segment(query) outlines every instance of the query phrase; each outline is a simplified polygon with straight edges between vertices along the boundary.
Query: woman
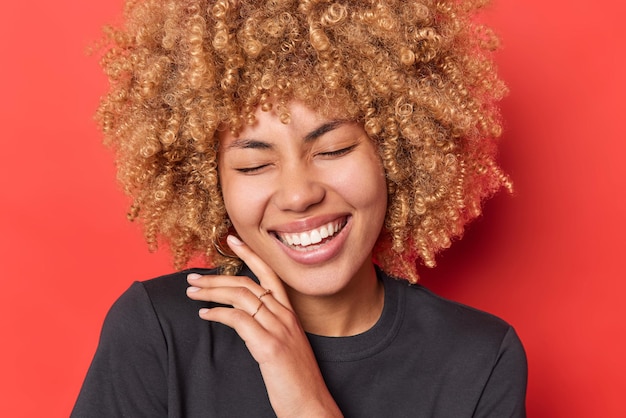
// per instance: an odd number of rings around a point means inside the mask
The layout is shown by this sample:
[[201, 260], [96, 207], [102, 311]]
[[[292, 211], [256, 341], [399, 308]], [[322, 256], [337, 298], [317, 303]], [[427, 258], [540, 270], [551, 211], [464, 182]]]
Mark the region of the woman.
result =
[[125, 28], [108, 30], [109, 47], [102, 61], [112, 84], [97, 113], [108, 142], [116, 150], [120, 179], [133, 199], [130, 217], [143, 220], [147, 241], [153, 248], [160, 237], [169, 240], [178, 267], [202, 253], [215, 269], [192, 269], [132, 285], [116, 302], [107, 316], [98, 348], [72, 416], [280, 416], [451, 416], [524, 416], [526, 365], [523, 349], [512, 327], [494, 316], [439, 298], [417, 284], [417, 261], [432, 268], [435, 254], [461, 235], [464, 225], [479, 214], [481, 201], [509, 182], [494, 161], [494, 139], [501, 132], [496, 104], [505, 91], [489, 59], [496, 39], [472, 21], [472, 12], [481, 2], [255, 1], [128, 0]]

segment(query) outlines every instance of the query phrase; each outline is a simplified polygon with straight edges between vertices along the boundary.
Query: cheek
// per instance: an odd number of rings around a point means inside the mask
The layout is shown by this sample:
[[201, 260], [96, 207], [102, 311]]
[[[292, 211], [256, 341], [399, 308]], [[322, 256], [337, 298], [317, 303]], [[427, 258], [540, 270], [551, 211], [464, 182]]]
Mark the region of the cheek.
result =
[[387, 209], [387, 186], [384, 174], [382, 172], [378, 175], [372, 176], [369, 180], [369, 186], [367, 200], [367, 204], [371, 209], [373, 219], [372, 222], [377, 224], [381, 229]]
[[240, 237], [245, 241], [248, 236], [250, 231], [257, 229], [262, 220], [265, 206], [265, 198], [262, 188], [252, 182], [226, 179], [222, 184], [222, 191], [225, 205], [228, 216]]
[[342, 190], [342, 194], [357, 208], [367, 210], [373, 216], [377, 216], [386, 212], [387, 200], [387, 188], [385, 176], [383, 168], [377, 159], [372, 158], [357, 161], [345, 170], [337, 186]]

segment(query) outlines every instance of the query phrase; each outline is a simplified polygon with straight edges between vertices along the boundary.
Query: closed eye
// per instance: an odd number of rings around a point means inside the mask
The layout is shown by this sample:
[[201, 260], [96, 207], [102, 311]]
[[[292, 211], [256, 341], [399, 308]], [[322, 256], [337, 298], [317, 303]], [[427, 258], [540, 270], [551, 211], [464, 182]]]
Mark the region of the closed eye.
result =
[[270, 165], [268, 164], [265, 164], [261, 165], [252, 167], [248, 167], [236, 168], [235, 170], [241, 173], [246, 174], [254, 174], [260, 171], [264, 168]]
[[355, 144], [348, 147], [337, 150], [324, 152], [320, 152], [318, 155], [322, 156], [333, 157], [341, 156], [346, 154], [353, 150], [357, 145], [358, 144]]

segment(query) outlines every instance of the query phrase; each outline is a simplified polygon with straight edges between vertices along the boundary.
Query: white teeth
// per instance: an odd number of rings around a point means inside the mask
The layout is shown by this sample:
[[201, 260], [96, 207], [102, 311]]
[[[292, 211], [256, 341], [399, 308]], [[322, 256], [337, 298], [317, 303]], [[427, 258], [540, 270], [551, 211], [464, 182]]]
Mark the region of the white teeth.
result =
[[321, 232], [316, 231], [318, 230], [313, 230], [310, 235], [312, 244], [316, 244], [322, 241]]
[[297, 246], [306, 247], [311, 245], [320, 243], [323, 239], [334, 236], [344, 225], [343, 221], [338, 221], [336, 222], [331, 222], [317, 229], [305, 232], [289, 234], [289, 233], [279, 234], [281, 240], [291, 246]]
[[306, 233], [301, 233], [300, 236], [301, 245], [303, 246], [307, 246], [311, 244], [311, 236]]

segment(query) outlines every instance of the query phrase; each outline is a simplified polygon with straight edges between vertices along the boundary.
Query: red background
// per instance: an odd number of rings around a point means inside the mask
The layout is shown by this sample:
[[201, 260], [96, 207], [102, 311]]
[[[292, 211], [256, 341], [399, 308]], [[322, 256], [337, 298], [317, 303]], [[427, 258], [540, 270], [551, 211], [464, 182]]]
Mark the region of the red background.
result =
[[[513, 324], [524, 341], [529, 359], [528, 413], [530, 417], [626, 417], [626, 336], [625, 268], [623, 264], [626, 168], [624, 139], [625, 49], [626, 34], [622, 2], [612, 0], [593, 4], [574, 0], [497, 0], [488, 11], [488, 18], [503, 38], [503, 48], [496, 58], [512, 92], [503, 104], [506, 126], [501, 149], [501, 162], [515, 180], [516, 194], [500, 194], [487, 204], [484, 217], [473, 224], [462, 241], [440, 257], [437, 270], [423, 272], [424, 282], [441, 294], [497, 314]], [[5, 1], [0, 18], [0, 141], [0, 417], [67, 417], [94, 351], [103, 317], [114, 299], [136, 279], [145, 279], [171, 270], [167, 253], [147, 254], [138, 226], [125, 221], [127, 202], [115, 182], [113, 164], [91, 117], [106, 83], [94, 58], [85, 57], [84, 49], [99, 35], [99, 26], [118, 17], [122, 1], [42, 0], [37, 2]]]

